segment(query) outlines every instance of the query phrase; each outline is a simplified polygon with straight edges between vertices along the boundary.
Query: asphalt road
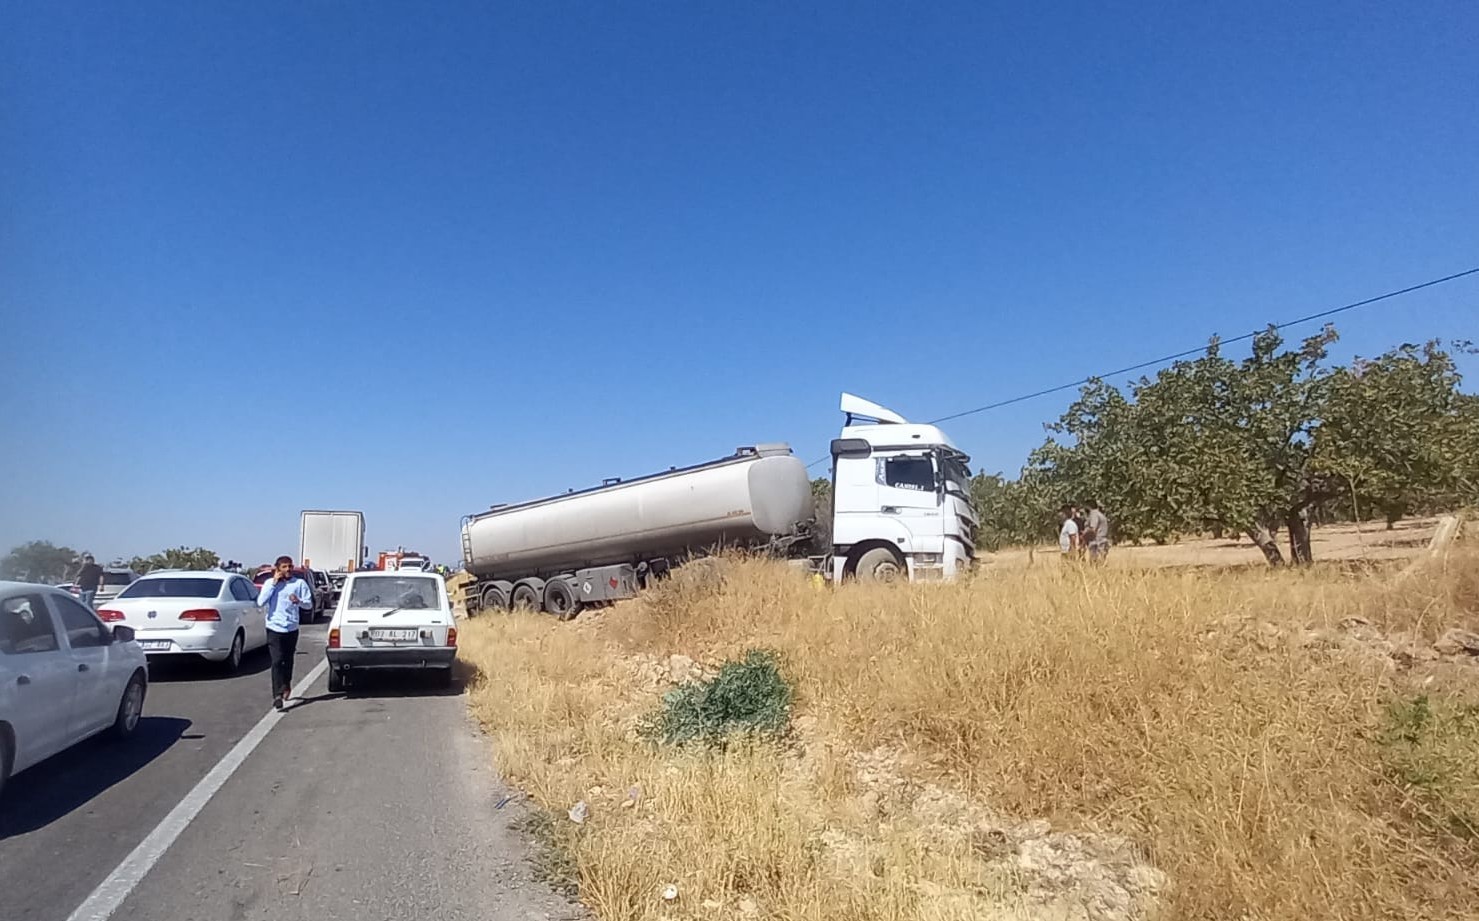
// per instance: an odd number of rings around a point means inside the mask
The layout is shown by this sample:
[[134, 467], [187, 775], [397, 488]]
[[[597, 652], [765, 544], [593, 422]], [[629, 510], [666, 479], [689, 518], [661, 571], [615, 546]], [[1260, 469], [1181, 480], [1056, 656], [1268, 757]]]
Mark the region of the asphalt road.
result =
[[[492, 770], [486, 743], [468, 720], [459, 682], [449, 692], [413, 677], [387, 676], [345, 695], [328, 695], [321, 675], [306, 695], [281, 718], [117, 908], [112, 917], [175, 921], [266, 918], [279, 919], [531, 919], [579, 917], [578, 910], [532, 878], [527, 842], [511, 828], [520, 808]], [[271, 704], [265, 651], [248, 656], [241, 675], [228, 678], [203, 665], [153, 667], [144, 720], [128, 742], [89, 741], [14, 778], [0, 804], [0, 905], [5, 921], [67, 921], [89, 896], [266, 714]], [[322, 660], [325, 628], [305, 627], [298, 654], [295, 683]]]

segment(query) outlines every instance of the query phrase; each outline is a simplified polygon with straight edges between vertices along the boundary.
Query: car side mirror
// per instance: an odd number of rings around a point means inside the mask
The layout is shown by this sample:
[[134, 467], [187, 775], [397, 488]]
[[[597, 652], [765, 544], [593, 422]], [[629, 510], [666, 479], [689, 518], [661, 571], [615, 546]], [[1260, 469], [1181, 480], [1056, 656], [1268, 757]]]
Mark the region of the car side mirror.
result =
[[135, 641], [135, 631], [131, 626], [121, 625], [115, 625], [112, 629], [113, 643], [125, 643]]

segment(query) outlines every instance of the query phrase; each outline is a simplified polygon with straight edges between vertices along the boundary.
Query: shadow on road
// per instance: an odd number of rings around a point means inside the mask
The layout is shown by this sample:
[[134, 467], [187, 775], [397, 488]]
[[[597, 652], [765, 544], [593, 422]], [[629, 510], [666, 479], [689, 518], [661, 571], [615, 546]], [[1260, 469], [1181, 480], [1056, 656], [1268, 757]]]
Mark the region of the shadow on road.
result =
[[260, 674], [268, 670], [270, 666], [270, 658], [266, 649], [262, 648], [244, 655], [239, 669], [233, 673], [226, 673], [224, 664], [210, 662], [197, 658], [185, 656], [152, 659], [149, 663], [149, 681], [156, 683], [219, 681]]
[[109, 788], [133, 775], [173, 746], [191, 725], [191, 721], [183, 718], [146, 716], [141, 718], [133, 735], [121, 742], [95, 738], [72, 747], [14, 777], [6, 786], [4, 800], [0, 802], [0, 840], [40, 829], [84, 806]]
[[345, 695], [324, 695], [354, 698], [384, 698], [458, 696], [464, 692], [464, 677], [460, 670], [455, 668], [451, 685], [442, 685], [438, 679], [436, 670], [370, 671], [352, 676], [347, 685]]

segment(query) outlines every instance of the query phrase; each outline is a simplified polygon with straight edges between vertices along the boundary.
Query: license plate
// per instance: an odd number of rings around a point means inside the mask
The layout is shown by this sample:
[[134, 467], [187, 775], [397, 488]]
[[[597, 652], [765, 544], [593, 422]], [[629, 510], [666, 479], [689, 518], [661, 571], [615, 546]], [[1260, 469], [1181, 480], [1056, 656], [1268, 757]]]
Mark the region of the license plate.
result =
[[166, 651], [170, 649], [172, 644], [170, 640], [142, 640], [138, 643], [144, 651]]
[[398, 641], [413, 641], [419, 638], [419, 630], [413, 629], [380, 628], [382, 629], [370, 629], [370, 637], [375, 640]]

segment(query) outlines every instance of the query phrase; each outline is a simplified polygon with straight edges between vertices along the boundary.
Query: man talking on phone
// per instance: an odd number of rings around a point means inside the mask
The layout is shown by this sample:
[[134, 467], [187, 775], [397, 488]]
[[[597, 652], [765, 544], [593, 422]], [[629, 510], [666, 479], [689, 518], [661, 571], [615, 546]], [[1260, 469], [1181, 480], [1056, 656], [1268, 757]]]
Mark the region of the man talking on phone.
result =
[[274, 708], [281, 711], [290, 695], [294, 660], [299, 633], [300, 609], [312, 606], [312, 590], [304, 579], [294, 575], [292, 557], [284, 555], [276, 559], [273, 574], [262, 586], [256, 603], [266, 608], [267, 643], [271, 662], [270, 674], [273, 684]]

